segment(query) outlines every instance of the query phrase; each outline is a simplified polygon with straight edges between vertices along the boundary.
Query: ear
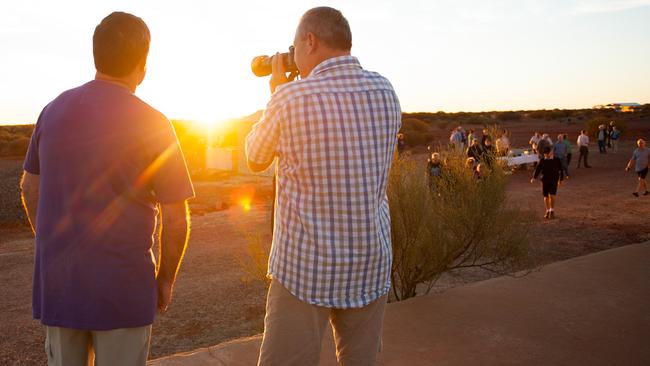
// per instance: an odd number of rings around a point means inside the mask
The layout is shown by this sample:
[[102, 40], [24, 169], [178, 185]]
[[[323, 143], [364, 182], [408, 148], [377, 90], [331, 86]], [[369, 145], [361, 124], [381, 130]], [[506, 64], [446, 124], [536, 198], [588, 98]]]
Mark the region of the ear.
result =
[[138, 64], [137, 68], [138, 72], [138, 76], [137, 85], [140, 85], [144, 79], [146, 75], [147, 68], [146, 61], [146, 57]]
[[316, 52], [318, 48], [318, 40], [312, 32], [308, 32], [306, 36], [307, 54], [312, 54]]

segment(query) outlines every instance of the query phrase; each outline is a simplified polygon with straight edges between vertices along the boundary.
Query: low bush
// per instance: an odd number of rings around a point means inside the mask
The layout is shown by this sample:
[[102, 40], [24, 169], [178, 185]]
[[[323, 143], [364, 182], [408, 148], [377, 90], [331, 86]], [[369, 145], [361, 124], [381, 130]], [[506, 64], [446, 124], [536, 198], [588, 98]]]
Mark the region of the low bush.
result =
[[442, 176], [429, 186], [424, 178], [425, 172], [421, 164], [407, 157], [395, 160], [391, 170], [388, 191], [392, 224], [393, 267], [392, 272], [392, 297], [396, 300], [403, 300], [429, 291], [444, 272], [472, 267], [500, 273], [507, 273], [527, 266], [529, 216], [506, 205], [506, 176], [498, 166], [478, 182], [472, 172], [464, 167], [464, 155], [448, 152]]

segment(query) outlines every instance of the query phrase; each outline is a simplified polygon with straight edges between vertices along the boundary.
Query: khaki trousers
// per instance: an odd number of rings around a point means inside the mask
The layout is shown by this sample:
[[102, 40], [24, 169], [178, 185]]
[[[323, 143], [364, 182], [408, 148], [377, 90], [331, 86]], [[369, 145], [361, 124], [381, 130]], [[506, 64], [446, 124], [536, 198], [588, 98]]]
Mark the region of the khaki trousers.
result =
[[115, 365], [126, 366], [144, 366], [147, 360], [151, 333], [151, 325], [143, 327], [118, 329], [103, 331], [94, 331], [46, 326], [46, 334], [45, 349], [48, 360], [48, 366], [111, 366]]
[[322, 340], [329, 321], [333, 328], [338, 364], [345, 366], [368, 366], [375, 365], [381, 342], [381, 333], [387, 295], [362, 308], [344, 309], [333, 309], [312, 305], [300, 300], [292, 294], [277, 281], [273, 279], [268, 293], [265, 320], [265, 327], [258, 365], [263, 366], [273, 366], [277, 365], [288, 366], [306, 366], [319, 365]]

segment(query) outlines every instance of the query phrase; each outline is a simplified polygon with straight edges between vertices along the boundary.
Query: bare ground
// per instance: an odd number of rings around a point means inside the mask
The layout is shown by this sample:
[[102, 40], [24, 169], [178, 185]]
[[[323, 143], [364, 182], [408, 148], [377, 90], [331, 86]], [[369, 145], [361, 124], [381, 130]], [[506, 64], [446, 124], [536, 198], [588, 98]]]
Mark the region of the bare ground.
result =
[[[240, 258], [246, 257], [248, 233], [260, 233], [265, 240], [270, 240], [269, 213], [270, 179], [259, 177], [231, 177], [196, 184], [198, 198], [193, 204], [192, 233], [185, 260], [180, 272], [173, 303], [168, 313], [157, 318], [154, 327], [150, 358], [186, 351], [257, 333], [262, 330], [264, 312], [265, 284], [247, 281], [248, 275], [240, 263]], [[629, 139], [623, 143], [618, 154], [601, 155], [592, 149], [590, 156], [592, 169], [575, 169], [577, 153], [572, 164], [571, 179], [559, 189], [556, 211], [557, 219], [550, 221], [542, 220], [543, 210], [540, 186], [529, 183], [530, 171], [516, 171], [508, 186], [510, 203], [535, 212], [536, 218], [531, 228], [531, 253], [536, 262], [542, 264], [650, 239], [650, 227], [643, 223], [650, 214], [650, 196], [635, 198], [631, 194], [635, 184], [635, 175], [622, 171], [633, 147], [630, 139], [640, 136], [650, 136], [650, 122], [643, 120], [630, 123]], [[25, 226], [3, 225], [0, 229], [0, 315], [0, 365], [45, 364], [43, 328], [31, 318], [31, 278], [33, 262], [33, 239]], [[490, 277], [490, 273], [471, 271], [448, 274], [441, 281], [437, 290]], [[512, 130], [514, 145], [524, 145], [538, 123], [517, 123], [505, 126]], [[580, 126], [549, 122], [542, 128], [553, 136], [560, 132], [570, 132], [573, 141]], [[250, 212], [238, 204], [240, 199], [255, 190], [255, 198]], [[21, 161], [0, 161], [0, 170], [15, 169]], [[440, 131], [440, 140], [444, 141], [446, 131]], [[415, 155], [423, 154], [426, 150], [414, 150]], [[224, 203], [231, 205], [228, 209], [215, 211], [224, 207]]]

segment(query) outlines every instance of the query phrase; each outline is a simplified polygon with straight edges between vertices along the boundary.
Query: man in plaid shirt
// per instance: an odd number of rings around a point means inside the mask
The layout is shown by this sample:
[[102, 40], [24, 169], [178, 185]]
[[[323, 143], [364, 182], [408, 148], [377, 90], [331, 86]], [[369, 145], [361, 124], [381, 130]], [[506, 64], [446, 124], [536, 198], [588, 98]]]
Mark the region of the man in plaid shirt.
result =
[[264, 336], [259, 365], [318, 365], [322, 337], [329, 319], [334, 329], [339, 363], [346, 365], [373, 365], [379, 350], [384, 309], [390, 284], [391, 252], [389, 208], [386, 193], [387, 179], [401, 122], [401, 112], [397, 96], [388, 80], [376, 73], [363, 70], [355, 57], [350, 56], [351, 34], [348, 22], [338, 10], [322, 7], [309, 10], [302, 17], [294, 38], [295, 58], [302, 80], [289, 83], [279, 57], [275, 57], [271, 82], [272, 97], [263, 116], [247, 137], [246, 146], [248, 164], [253, 171], [265, 170], [277, 156], [277, 199], [273, 240], [269, 264], [269, 274], [272, 279], [267, 301]]

